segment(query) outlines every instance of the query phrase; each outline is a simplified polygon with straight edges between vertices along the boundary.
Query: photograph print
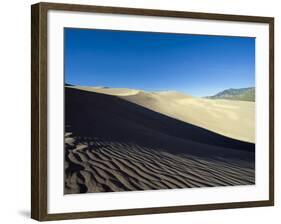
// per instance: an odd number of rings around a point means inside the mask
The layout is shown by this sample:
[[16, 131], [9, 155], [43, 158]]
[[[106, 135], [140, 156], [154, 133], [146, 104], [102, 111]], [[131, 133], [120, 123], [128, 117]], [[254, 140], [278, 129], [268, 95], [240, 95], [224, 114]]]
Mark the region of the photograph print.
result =
[[255, 185], [255, 38], [250, 37], [202, 35], [167, 33], [70, 28], [64, 28], [64, 190], [65, 194], [177, 189]]

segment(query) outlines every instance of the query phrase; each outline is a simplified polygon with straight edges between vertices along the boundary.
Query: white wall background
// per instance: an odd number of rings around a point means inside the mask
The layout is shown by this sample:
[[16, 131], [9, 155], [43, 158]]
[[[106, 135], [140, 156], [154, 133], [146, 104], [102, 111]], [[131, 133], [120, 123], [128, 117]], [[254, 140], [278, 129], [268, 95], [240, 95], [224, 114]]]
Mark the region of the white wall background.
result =
[[[1, 1], [0, 27], [0, 125], [0, 223], [37, 223], [29, 218], [30, 214], [30, 40], [30, 5], [37, 2], [29, 0]], [[281, 105], [279, 99], [281, 94], [281, 90], [277, 87], [280, 82], [280, 58], [281, 46], [279, 41], [281, 37], [280, 29], [281, 25], [280, 4], [278, 0], [209, 0], [174, 0], [170, 1], [158, 0], [94, 0], [66, 1], [56, 0], [58, 2], [115, 6], [150, 8], [172, 10], [197, 11], [219, 13], [265, 16], [275, 16], [275, 71], [276, 99], [275, 106], [276, 144], [275, 148], [276, 174], [276, 207], [237, 209], [169, 214], [122, 217], [76, 220], [63, 221], [51, 223], [76, 223], [119, 224], [132, 223], [136, 224], [143, 223], [188, 223], [197, 224], [201, 223], [208, 224], [265, 223], [280, 223], [281, 215], [280, 172], [281, 168], [280, 153], [280, 121]]]

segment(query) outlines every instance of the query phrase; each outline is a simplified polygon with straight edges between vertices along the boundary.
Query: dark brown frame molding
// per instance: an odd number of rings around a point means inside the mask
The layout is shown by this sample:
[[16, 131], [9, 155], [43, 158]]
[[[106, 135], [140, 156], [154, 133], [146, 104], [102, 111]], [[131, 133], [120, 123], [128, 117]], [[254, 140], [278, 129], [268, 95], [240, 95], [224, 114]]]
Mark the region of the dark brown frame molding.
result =
[[[268, 206], [274, 206], [274, 18], [270, 17], [231, 15], [190, 12], [176, 11], [170, 11], [146, 9], [110, 7], [83, 5], [48, 3], [39, 3], [31, 6], [31, 61], [31, 88], [31, 114], [32, 118], [31, 125], [31, 136], [32, 134], [31, 147], [31, 217], [39, 221], [69, 219], [118, 216], [147, 214], [164, 213], [222, 209], [233, 208]], [[180, 206], [118, 210], [81, 212], [71, 213], [48, 214], [47, 205], [47, 106], [47, 14], [49, 10], [58, 10], [71, 11], [90, 12], [152, 16], [186, 18], [248, 22], [262, 23], [269, 24], [269, 73], [270, 77], [269, 89], [270, 93], [269, 120], [270, 139], [269, 150], [269, 200], [259, 201], [251, 201], [228, 203]]]

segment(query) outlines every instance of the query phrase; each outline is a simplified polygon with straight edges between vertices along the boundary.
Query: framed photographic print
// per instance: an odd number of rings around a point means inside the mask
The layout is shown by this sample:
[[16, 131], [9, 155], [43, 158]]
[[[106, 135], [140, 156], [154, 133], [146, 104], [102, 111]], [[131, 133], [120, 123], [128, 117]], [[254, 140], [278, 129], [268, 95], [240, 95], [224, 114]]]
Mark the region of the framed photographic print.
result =
[[42, 221], [49, 220], [131, 215], [262, 206], [274, 205], [274, 19], [270, 17], [245, 16], [173, 11], [48, 3], [39, 3], [32, 6], [32, 183], [32, 218]]

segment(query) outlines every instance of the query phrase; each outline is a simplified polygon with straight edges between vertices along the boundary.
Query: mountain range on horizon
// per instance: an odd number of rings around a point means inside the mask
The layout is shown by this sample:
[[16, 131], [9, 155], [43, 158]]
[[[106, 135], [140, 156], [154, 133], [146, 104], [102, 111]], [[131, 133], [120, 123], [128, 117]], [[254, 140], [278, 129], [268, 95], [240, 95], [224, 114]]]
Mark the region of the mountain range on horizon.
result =
[[246, 101], [250, 101], [254, 102], [255, 100], [255, 87], [250, 87], [246, 88], [238, 88], [236, 89], [232, 88], [224, 90], [212, 96], [208, 96], [205, 98], [214, 99], [224, 99], [233, 100]]

